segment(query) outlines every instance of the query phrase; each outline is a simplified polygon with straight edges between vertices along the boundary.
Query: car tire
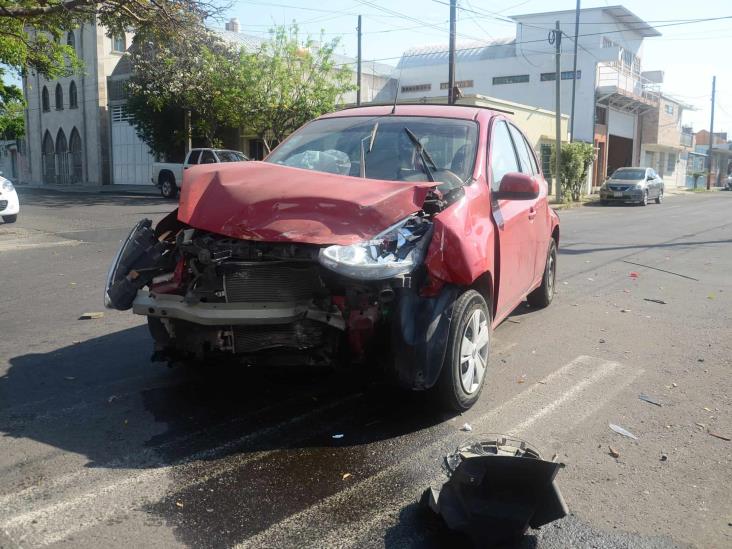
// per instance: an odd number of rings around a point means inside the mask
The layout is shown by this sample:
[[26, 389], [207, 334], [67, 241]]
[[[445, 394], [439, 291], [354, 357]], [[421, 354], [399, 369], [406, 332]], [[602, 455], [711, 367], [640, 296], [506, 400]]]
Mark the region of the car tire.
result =
[[165, 198], [172, 199], [176, 197], [178, 193], [178, 189], [176, 185], [175, 181], [173, 177], [169, 175], [162, 175], [160, 182], [160, 187], [161, 195]]
[[640, 203], [641, 206], [647, 206], [648, 204], [648, 191], [646, 190], [643, 195], [642, 201]]
[[[490, 351], [491, 335], [491, 315], [489, 307], [482, 295], [474, 290], [467, 290], [458, 297], [453, 305], [452, 319], [446, 352], [437, 387], [442, 403], [446, 408], [460, 412], [466, 411], [476, 403], [483, 389]], [[475, 343], [481, 346], [475, 350]], [[476, 374], [480, 377], [476, 381]]]
[[10, 215], [2, 216], [4, 223], [8, 224], [15, 223], [17, 220], [18, 214], [12, 214], [14, 215]]
[[655, 202], [657, 204], [661, 204], [663, 199], [663, 190], [660, 190], [659, 193], [660, 194], [656, 197]]
[[556, 277], [556, 263], [557, 249], [555, 240], [552, 237], [549, 249], [542, 279], [541, 285], [530, 293], [527, 297], [527, 301], [532, 307], [539, 308], [543, 308], [549, 305], [552, 301], [554, 296]]

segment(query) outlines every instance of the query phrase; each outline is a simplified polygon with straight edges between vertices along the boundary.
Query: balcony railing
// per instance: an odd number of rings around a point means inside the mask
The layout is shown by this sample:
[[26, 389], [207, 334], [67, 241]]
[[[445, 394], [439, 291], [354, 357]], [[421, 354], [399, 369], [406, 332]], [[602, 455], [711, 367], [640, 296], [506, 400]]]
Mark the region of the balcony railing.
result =
[[691, 147], [693, 142], [693, 134], [689, 133], [684, 133], [683, 131], [680, 135], [680, 145], [683, 146], [687, 147]]
[[646, 103], [657, 105], [659, 101], [660, 93], [660, 85], [647, 79], [633, 72], [624, 65], [618, 62], [598, 64], [598, 88], [612, 88], [618, 93], [622, 95], [638, 99]]

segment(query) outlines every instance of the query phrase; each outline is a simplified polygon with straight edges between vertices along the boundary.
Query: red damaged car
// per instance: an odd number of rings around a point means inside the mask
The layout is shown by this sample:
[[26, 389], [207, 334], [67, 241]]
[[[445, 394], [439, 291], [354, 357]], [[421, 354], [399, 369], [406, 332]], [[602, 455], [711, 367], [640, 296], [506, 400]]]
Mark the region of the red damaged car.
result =
[[476, 403], [484, 384], [489, 360], [491, 330], [526, 298], [533, 306], [547, 306], [553, 299], [559, 220], [547, 202], [547, 187], [531, 147], [519, 129], [502, 112], [466, 106], [401, 105], [356, 108], [325, 115], [303, 126], [275, 149], [264, 161], [201, 166], [190, 169], [178, 209], [156, 225], [145, 219], [135, 226], [112, 264], [106, 286], [106, 305], [147, 316], [158, 360], [185, 360], [232, 356], [244, 362], [270, 364], [322, 364], [363, 362], [367, 367], [382, 368], [405, 388], [424, 390], [436, 386], [448, 406], [461, 411]]

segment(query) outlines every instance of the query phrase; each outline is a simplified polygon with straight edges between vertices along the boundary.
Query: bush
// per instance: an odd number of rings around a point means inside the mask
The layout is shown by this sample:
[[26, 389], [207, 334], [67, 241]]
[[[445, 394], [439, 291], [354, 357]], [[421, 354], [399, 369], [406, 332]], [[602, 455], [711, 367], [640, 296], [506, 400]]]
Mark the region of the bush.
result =
[[[574, 201], [579, 201], [583, 193], [583, 187], [587, 177], [589, 167], [594, 158], [594, 149], [592, 143], [574, 142], [572, 143], [563, 143], [561, 147], [561, 175], [560, 179], [561, 183], [562, 195], [565, 199], [570, 198]], [[556, 147], [552, 145], [552, 151], [550, 168], [556, 182]]]

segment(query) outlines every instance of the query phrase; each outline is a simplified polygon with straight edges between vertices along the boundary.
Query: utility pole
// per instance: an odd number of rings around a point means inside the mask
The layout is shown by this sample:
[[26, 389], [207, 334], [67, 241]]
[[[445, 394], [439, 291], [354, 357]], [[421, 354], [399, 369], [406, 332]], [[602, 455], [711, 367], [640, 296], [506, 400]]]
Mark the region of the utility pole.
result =
[[711, 111], [710, 130], [708, 156], [708, 167], [707, 186], [707, 190], [710, 190], [713, 165], [713, 158], [712, 154], [713, 150], [713, 145], [715, 105], [716, 83], [716, 76], [713, 76], [711, 102]]
[[556, 201], [561, 203], [562, 197], [562, 193], [560, 180], [561, 168], [561, 85], [561, 45], [562, 33], [559, 20], [557, 20], [554, 31], [550, 35], [550, 43], [555, 44], [555, 142], [555, 164], [556, 168], [555, 187]]
[[450, 26], [449, 49], [449, 63], [448, 86], [448, 104], [451, 105], [455, 103], [455, 60], [456, 38], [456, 4], [457, 0], [450, 0]]
[[574, 132], [575, 110], [575, 101], [577, 74], [577, 64], [578, 42], [579, 29], [580, 11], [580, 0], [577, 0], [575, 19], [574, 47], [573, 66], [572, 94], [571, 103], [570, 126], [570, 137], [573, 143], [575, 135]]
[[358, 21], [357, 34], [358, 38], [357, 49], [357, 96], [356, 103], [359, 107], [361, 104], [362, 66], [362, 16], [358, 14]]

